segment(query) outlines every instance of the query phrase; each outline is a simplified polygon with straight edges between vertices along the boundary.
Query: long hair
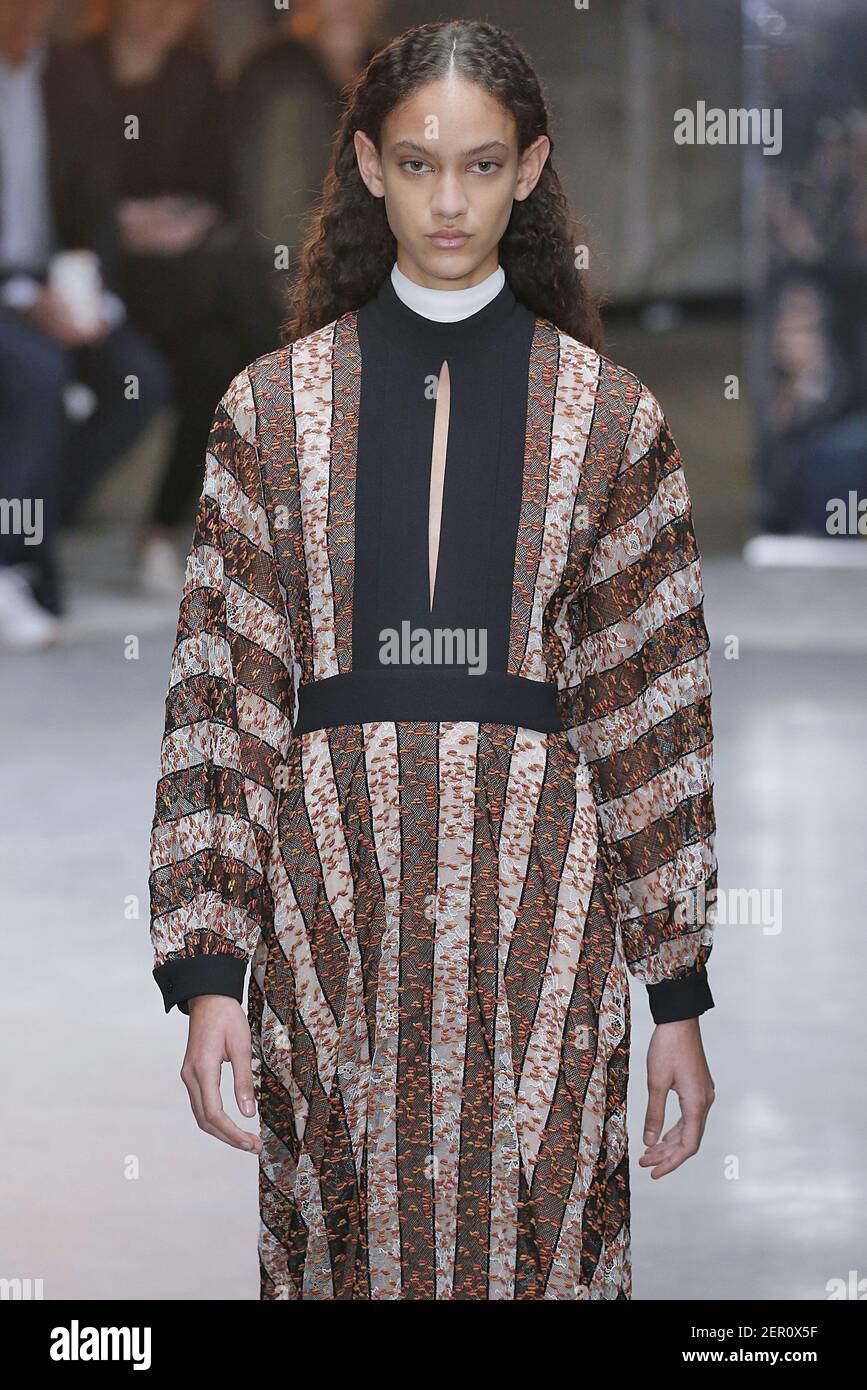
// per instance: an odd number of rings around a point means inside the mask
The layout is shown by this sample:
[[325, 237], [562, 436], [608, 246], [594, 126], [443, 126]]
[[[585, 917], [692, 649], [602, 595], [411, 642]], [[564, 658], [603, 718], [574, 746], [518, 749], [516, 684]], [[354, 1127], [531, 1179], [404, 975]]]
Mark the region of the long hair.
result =
[[[396, 241], [388, 223], [383, 199], [373, 197], [360, 176], [353, 139], [355, 131], [363, 131], [381, 152], [382, 125], [390, 112], [422, 86], [455, 72], [483, 88], [511, 114], [516, 124], [519, 156], [542, 133], [551, 139], [547, 109], [535, 71], [514, 39], [505, 31], [485, 21], [451, 19], [410, 28], [378, 50], [349, 88], [333, 144], [331, 162], [300, 254], [289, 298], [289, 317], [281, 329], [284, 342], [291, 343], [367, 302], [375, 293], [396, 260]], [[536, 314], [597, 351], [602, 351], [603, 334], [598, 301], [593, 299], [575, 262], [576, 247], [584, 241], [552, 162], [554, 140], [537, 184], [526, 199], [514, 202], [509, 223], [499, 243], [498, 259], [517, 299]]]

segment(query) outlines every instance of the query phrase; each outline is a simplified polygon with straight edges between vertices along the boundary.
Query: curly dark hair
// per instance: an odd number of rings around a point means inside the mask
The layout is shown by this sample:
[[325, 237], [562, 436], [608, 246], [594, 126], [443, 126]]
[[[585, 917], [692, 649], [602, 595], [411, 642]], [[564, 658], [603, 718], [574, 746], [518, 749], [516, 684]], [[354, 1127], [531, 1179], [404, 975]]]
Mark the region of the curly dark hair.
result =
[[[484, 21], [458, 19], [428, 23], [408, 29], [376, 51], [358, 77], [348, 87], [342, 116], [334, 139], [331, 162], [300, 255], [289, 298], [290, 316], [281, 329], [285, 343], [294, 342], [371, 299], [396, 260], [396, 242], [387, 220], [384, 199], [373, 197], [359, 174], [353, 133], [362, 130], [381, 152], [382, 125], [390, 112], [424, 85], [455, 72], [483, 88], [509, 112], [516, 123], [519, 155], [543, 133], [551, 139], [546, 105], [536, 73], [516, 41], [503, 29]], [[598, 300], [593, 299], [575, 262], [575, 246], [583, 241], [579, 222], [571, 210], [552, 162], [553, 143], [535, 188], [526, 199], [514, 202], [509, 223], [499, 243], [498, 257], [516, 298], [533, 312], [597, 351], [602, 351], [603, 333]]]

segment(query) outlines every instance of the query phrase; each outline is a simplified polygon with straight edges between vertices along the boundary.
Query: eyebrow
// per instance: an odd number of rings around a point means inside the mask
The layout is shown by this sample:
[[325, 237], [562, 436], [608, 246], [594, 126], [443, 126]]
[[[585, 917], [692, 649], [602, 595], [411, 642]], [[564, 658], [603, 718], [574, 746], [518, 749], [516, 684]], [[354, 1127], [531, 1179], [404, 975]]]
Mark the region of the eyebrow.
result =
[[[486, 151], [500, 150], [508, 154], [508, 146], [499, 140], [491, 140], [475, 147], [460, 152], [462, 158], [480, 154]], [[392, 148], [394, 152], [403, 147], [415, 150], [427, 155], [434, 155], [436, 151], [423, 144], [410, 139], [402, 139], [395, 142]]]

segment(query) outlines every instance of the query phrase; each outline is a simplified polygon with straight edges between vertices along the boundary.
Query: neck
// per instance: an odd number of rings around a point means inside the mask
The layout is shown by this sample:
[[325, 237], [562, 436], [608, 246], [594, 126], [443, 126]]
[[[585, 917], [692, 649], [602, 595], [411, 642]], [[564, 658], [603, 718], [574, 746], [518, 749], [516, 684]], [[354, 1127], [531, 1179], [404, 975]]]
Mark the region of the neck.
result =
[[120, 83], [146, 81], [158, 73], [166, 55], [166, 50], [160, 45], [150, 45], [143, 43], [136, 35], [126, 32], [122, 26], [117, 26], [110, 32], [109, 43], [115, 79]]
[[391, 281], [398, 296], [408, 307], [425, 317], [440, 322], [453, 322], [475, 314], [499, 293], [505, 281], [504, 269], [498, 264], [493, 272], [477, 284], [463, 289], [451, 290], [432, 289], [417, 283], [402, 272], [395, 261], [391, 273]]

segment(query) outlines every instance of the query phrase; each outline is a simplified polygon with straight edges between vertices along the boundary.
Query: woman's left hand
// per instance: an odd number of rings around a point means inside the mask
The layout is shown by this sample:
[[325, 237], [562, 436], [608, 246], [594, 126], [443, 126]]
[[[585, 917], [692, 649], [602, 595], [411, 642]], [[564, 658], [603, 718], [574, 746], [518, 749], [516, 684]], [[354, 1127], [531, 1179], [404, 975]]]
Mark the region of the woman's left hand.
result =
[[[672, 1171], [697, 1152], [701, 1142], [709, 1109], [715, 1099], [715, 1090], [703, 1048], [698, 1017], [675, 1022], [656, 1025], [647, 1054], [648, 1100], [644, 1129], [645, 1151], [638, 1160], [639, 1166], [651, 1167], [651, 1178], [658, 1178]], [[668, 1091], [674, 1091], [680, 1100], [681, 1115], [677, 1122], [662, 1135]]]

